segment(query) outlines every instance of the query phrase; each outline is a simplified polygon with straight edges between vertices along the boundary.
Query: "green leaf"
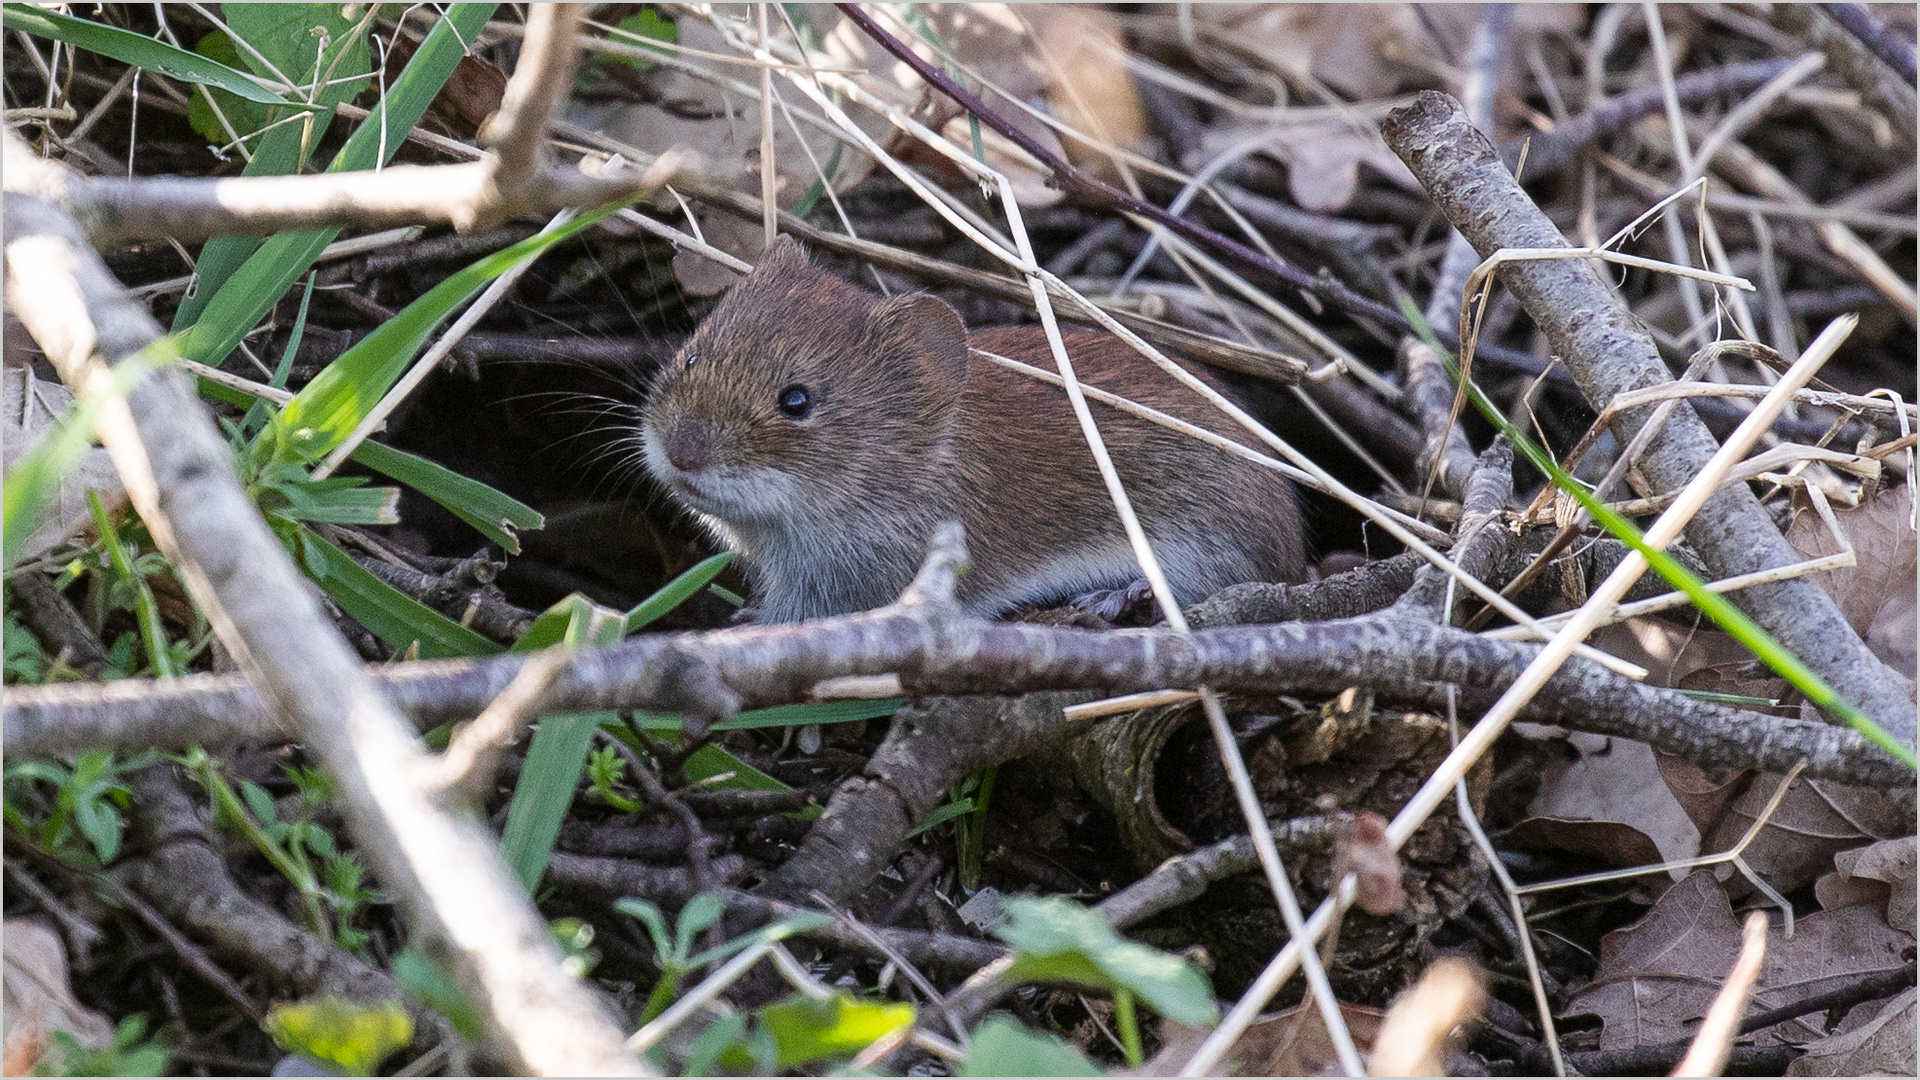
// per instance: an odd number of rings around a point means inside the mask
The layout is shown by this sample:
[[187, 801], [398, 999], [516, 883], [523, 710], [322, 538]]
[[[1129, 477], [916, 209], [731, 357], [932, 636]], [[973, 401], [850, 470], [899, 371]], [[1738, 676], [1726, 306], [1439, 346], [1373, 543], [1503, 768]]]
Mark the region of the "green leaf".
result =
[[700, 893], [689, 899], [676, 918], [675, 943], [676, 955], [689, 955], [696, 935], [716, 923], [724, 914], [724, 902], [718, 895], [711, 893]]
[[703, 560], [684, 572], [625, 614], [624, 634], [632, 634], [671, 611], [706, 585], [733, 561], [735, 553], [730, 551], [720, 553]]
[[967, 1054], [953, 1074], [959, 1077], [1098, 1077], [1107, 1075], [1102, 1069], [1065, 1041], [1053, 1036], [1034, 1032], [1009, 1017], [996, 1015], [985, 1021], [973, 1033]]
[[435, 501], [512, 555], [520, 554], [517, 531], [543, 528], [545, 518], [534, 509], [481, 482], [465, 477], [427, 459], [371, 441], [363, 442], [353, 454], [353, 460], [406, 485]]
[[[351, 99], [372, 82], [373, 70], [366, 32], [371, 24], [357, 12], [350, 19], [345, 4], [229, 3], [220, 9], [229, 29], [239, 36], [318, 104], [327, 105]], [[271, 77], [271, 72], [261, 60], [248, 53], [242, 59], [257, 74]]]
[[289, 402], [282, 412], [296, 455], [314, 461], [341, 444], [407, 369], [441, 323], [500, 275], [595, 225], [623, 207], [625, 203], [598, 208], [481, 259], [449, 276], [332, 361]]
[[[617, 714], [609, 712], [548, 715], [540, 721], [512, 795], [501, 842], [504, 859], [530, 893], [535, 888], [545, 868], [581, 776], [593, 737], [603, 723], [618, 722]], [[595, 605], [576, 592], [542, 614], [513, 647], [514, 652], [526, 652], [563, 642], [577, 649], [616, 641], [623, 620], [617, 612]]]
[[911, 829], [907, 835], [909, 839], [930, 830], [947, 821], [973, 811], [975, 804], [972, 798], [963, 798], [942, 805], [931, 812], [918, 824]]
[[[202, 88], [189, 97], [187, 115], [190, 126], [216, 147], [224, 147], [236, 137], [244, 137], [267, 126], [270, 120], [270, 107], [242, 99], [226, 91], [213, 88]], [[195, 45], [195, 53], [232, 68], [245, 64], [228, 33], [216, 29], [203, 36]], [[221, 124], [215, 106], [233, 128], [231, 136]]]
[[777, 1068], [782, 1071], [810, 1062], [853, 1056], [872, 1043], [914, 1023], [915, 1012], [912, 1006], [888, 1002], [860, 1001], [840, 992], [824, 1000], [802, 996], [762, 1009], [758, 1016], [759, 1028], [771, 1034], [778, 1048]]
[[454, 977], [441, 965], [430, 957], [416, 939], [394, 958], [390, 969], [394, 979], [406, 992], [429, 1006], [452, 1024], [455, 1030], [468, 1039], [480, 1040], [485, 1032], [482, 1015]]
[[23, 3], [6, 3], [0, 16], [5, 28], [43, 36], [188, 83], [218, 87], [250, 102], [311, 110], [319, 107], [268, 90], [251, 76], [209, 58], [130, 31], [33, 7]]
[[1019, 981], [1072, 983], [1110, 991], [1121, 988], [1132, 991], [1163, 1017], [1185, 1024], [1205, 1024], [1217, 1021], [1217, 1008], [1205, 975], [1183, 959], [1124, 939], [1099, 914], [1063, 898], [1015, 898], [1004, 901], [1005, 920], [994, 932], [1018, 951], [1007, 977]]
[[349, 1076], [368, 1076], [393, 1052], [411, 1043], [414, 1023], [397, 1001], [360, 1002], [336, 995], [325, 995], [275, 1007], [268, 1014], [262, 1027], [286, 1050], [337, 1065]]
[[716, 1019], [703, 1030], [690, 1047], [681, 1074], [690, 1077], [709, 1076], [725, 1051], [744, 1039], [746, 1017], [739, 1013], [732, 1013]]
[[489, 655], [503, 651], [502, 646], [429, 608], [377, 578], [340, 549], [311, 530], [299, 528], [300, 558], [310, 575], [342, 609], [382, 641], [402, 651], [417, 640], [422, 658], [438, 658]]
[[657, 959], [663, 962], [675, 958], [672, 949], [673, 941], [666, 928], [664, 916], [657, 905], [650, 901], [638, 898], [624, 897], [613, 902], [614, 909], [641, 922], [647, 929], [656, 949]]
[[[452, 4], [375, 108], [374, 113], [357, 127], [328, 167], [331, 172], [366, 170], [390, 159], [409, 130], [419, 122], [465, 52], [465, 43], [475, 39], [498, 4]], [[237, 270], [232, 268], [200, 312], [182, 346], [194, 360], [217, 366], [339, 234], [339, 228], [280, 234], [260, 245]]]
[[[620, 32], [610, 35], [613, 40], [649, 48], [653, 42], [675, 43], [679, 40], [677, 24], [662, 17], [651, 5], [619, 21], [616, 28]], [[656, 64], [633, 57], [606, 55], [601, 59], [605, 62], [620, 63], [640, 71], [651, 70]]]
[[[879, 698], [791, 704], [742, 712], [712, 725], [711, 731], [727, 731], [802, 726], [810, 724], [830, 724], [845, 723], [892, 715], [904, 702], [904, 698]], [[640, 729], [652, 731], [680, 731], [685, 723], [682, 717], [664, 714], [633, 713], [633, 723]]]
[[349, 477], [316, 481], [298, 480], [276, 484], [270, 489], [284, 500], [285, 505], [273, 508], [272, 512], [289, 520], [349, 524], [378, 525], [399, 523], [398, 503], [399, 489], [391, 487], [367, 487], [363, 478]]

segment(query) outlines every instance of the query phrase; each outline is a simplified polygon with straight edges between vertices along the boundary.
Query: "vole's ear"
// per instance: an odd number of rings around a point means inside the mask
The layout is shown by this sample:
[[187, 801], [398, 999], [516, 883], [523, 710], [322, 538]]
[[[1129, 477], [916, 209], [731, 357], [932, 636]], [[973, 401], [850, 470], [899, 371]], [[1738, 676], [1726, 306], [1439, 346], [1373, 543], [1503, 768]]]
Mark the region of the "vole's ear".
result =
[[773, 244], [765, 250], [755, 264], [754, 275], [772, 274], [799, 269], [807, 269], [811, 265], [808, 253], [802, 244], [789, 235], [783, 234], [776, 238]]
[[887, 358], [890, 363], [904, 363], [912, 374], [918, 375], [943, 410], [957, 398], [965, 382], [968, 363], [967, 332], [958, 312], [939, 298], [926, 294], [907, 294], [879, 301], [870, 308], [865, 335], [870, 355]]

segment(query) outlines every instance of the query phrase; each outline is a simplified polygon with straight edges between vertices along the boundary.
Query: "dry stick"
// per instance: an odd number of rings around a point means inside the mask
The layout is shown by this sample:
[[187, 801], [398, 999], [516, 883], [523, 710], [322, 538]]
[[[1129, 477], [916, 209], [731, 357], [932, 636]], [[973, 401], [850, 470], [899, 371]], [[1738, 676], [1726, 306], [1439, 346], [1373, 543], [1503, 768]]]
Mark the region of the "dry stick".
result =
[[[1565, 248], [1565, 240], [1507, 173], [1490, 145], [1459, 115], [1457, 105], [1443, 94], [1421, 93], [1417, 105], [1390, 118], [1384, 133], [1446, 215], [1486, 255], [1503, 248]], [[1618, 393], [1669, 380], [1653, 341], [1589, 264], [1572, 260], [1507, 266], [1500, 272], [1597, 411]], [[1915, 727], [1911, 684], [1868, 652], [1829, 595], [1812, 581], [1797, 580], [1760, 586], [1742, 593], [1743, 606], [1772, 636], [1883, 727], [1911, 741]], [[1750, 491], [1737, 485], [1715, 494], [1689, 531], [1688, 542], [1714, 576], [1728, 577], [1799, 560]], [[1639, 466], [1655, 490], [1677, 490], [1698, 474], [1715, 451], [1714, 439], [1690, 408], [1681, 407], [1648, 446]], [[1619, 415], [1614, 427], [1624, 445], [1645, 421], [1647, 407]]]
[[1741, 1016], [1746, 1008], [1759, 975], [1766, 951], [1768, 917], [1764, 911], [1757, 910], [1749, 913], [1743, 929], [1742, 947], [1731, 973], [1712, 1004], [1686, 1056], [1670, 1075], [1678, 1077], [1708, 1077], [1722, 1075]]
[[771, 248], [778, 236], [778, 207], [776, 199], [776, 164], [773, 133], [772, 57], [764, 45], [769, 39], [768, 5], [764, 2], [756, 5], [759, 33], [764, 46], [754, 55], [763, 65], [760, 69], [760, 173], [763, 214], [764, 248]]
[[[1572, 654], [1572, 645], [1592, 631], [1648, 568], [1646, 558], [1637, 551], [1630, 553], [1483, 716], [1387, 827], [1388, 845], [1398, 851], [1441, 803], [1454, 785], [1504, 731], [1520, 709]], [[1790, 400], [1793, 390], [1804, 385], [1841, 344], [1857, 320], [1848, 317], [1830, 325], [1737, 429], [1645, 535], [1646, 545], [1657, 550], [1666, 548], [1715, 492], [1721, 475], [1729, 471]], [[1205, 1075], [1290, 975], [1299, 955], [1295, 940], [1275, 959], [1183, 1070], [1183, 1076]], [[1336, 896], [1324, 901], [1314, 920], [1344, 907], [1352, 890], [1344, 879]]]
[[[101, 431], [139, 512], [244, 672], [335, 776], [350, 831], [417, 934], [444, 945], [458, 978], [509, 1058], [520, 1067], [549, 1073], [635, 1072], [640, 1066], [620, 1050], [618, 1030], [593, 996], [564, 973], [545, 924], [507, 873], [483, 821], [441, 811], [421, 774], [425, 757], [411, 728], [381, 693], [320, 610], [309, 583], [296, 571], [235, 478], [231, 452], [180, 373], [162, 371], [145, 379], [124, 401], [125, 425], [103, 424]], [[71, 386], [81, 388], [162, 337], [162, 328], [121, 290], [73, 220], [42, 199], [10, 192], [5, 201], [7, 291], [11, 305]]]

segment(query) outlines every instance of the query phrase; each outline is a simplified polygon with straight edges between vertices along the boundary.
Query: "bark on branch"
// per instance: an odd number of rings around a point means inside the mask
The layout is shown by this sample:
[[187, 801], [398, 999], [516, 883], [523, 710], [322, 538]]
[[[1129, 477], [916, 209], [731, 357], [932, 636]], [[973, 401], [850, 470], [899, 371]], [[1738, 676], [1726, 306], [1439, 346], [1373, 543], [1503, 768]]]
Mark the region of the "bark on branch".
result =
[[[1490, 143], [1469, 123], [1458, 102], [1444, 94], [1423, 91], [1415, 104], [1391, 114], [1382, 127], [1389, 146], [1404, 160], [1445, 215], [1485, 258], [1501, 248], [1564, 248], [1570, 246], [1509, 173]], [[1548, 339], [1594, 409], [1601, 410], [1618, 394], [1671, 379], [1653, 341], [1593, 267], [1584, 261], [1556, 260], [1508, 263], [1498, 273]], [[1803, 578], [1745, 589], [1733, 599], [1772, 635], [1885, 728], [1911, 744], [1915, 736], [1913, 685], [1873, 657], [1823, 589]], [[1713, 495], [1685, 531], [1689, 543], [1717, 578], [1791, 564], [1796, 556], [1748, 487], [1734, 484]], [[1648, 444], [1637, 465], [1656, 491], [1679, 490], [1712, 457], [1718, 445], [1690, 406], [1683, 403]], [[1648, 407], [1619, 413], [1612, 425], [1624, 446], [1653, 411]]]
[[[940, 604], [913, 603], [814, 622], [632, 638], [614, 647], [581, 651], [548, 691], [542, 707], [559, 713], [635, 709], [717, 720], [738, 710], [806, 700], [816, 682], [845, 676], [898, 674], [905, 691], [915, 696], [1000, 694], [1073, 689], [1125, 694], [1193, 684], [1240, 692], [1331, 694], [1356, 685], [1412, 706], [1444, 707], [1449, 682], [1466, 708], [1492, 701], [1530, 660], [1537, 646], [1489, 639], [1433, 623], [1424, 612], [1366, 614], [1324, 621], [1206, 628], [1183, 637], [1163, 629], [1098, 631], [973, 621]], [[1805, 759], [1811, 774], [1868, 786], [1910, 786], [1912, 774], [1849, 729], [1731, 709], [1624, 679], [1584, 661], [1575, 661], [1551, 679], [1526, 718], [1647, 741], [1703, 764], [1783, 769]], [[193, 676], [164, 683], [75, 684], [12, 690], [5, 700], [5, 753], [22, 755], [63, 754], [92, 746], [207, 745], [295, 735], [271, 717], [246, 682], [227, 676]], [[428, 661], [374, 669], [371, 677], [420, 728], [472, 718], [512, 683], [527, 658], [507, 654], [484, 659]], [[1313, 613], [1313, 591], [1345, 592], [1337, 578], [1288, 590], [1290, 614]], [[1222, 595], [1220, 607], [1258, 613], [1266, 607], [1228, 602], [1261, 586], [1243, 586]], [[1392, 596], [1369, 592], [1367, 602], [1391, 602]], [[1395, 574], [1412, 572], [1410, 564], [1394, 563]]]
[[7, 139], [8, 191], [30, 191], [63, 207], [100, 243], [165, 236], [188, 242], [226, 235], [252, 235], [335, 226], [378, 228], [411, 224], [448, 225], [462, 232], [489, 230], [517, 217], [548, 218], [562, 208], [599, 206], [660, 188], [695, 163], [691, 154], [670, 150], [644, 171], [631, 168], [598, 175], [557, 167], [546, 148], [548, 116], [571, 87], [581, 4], [541, 4], [529, 8], [525, 43], [498, 110], [482, 134], [490, 149], [479, 162], [304, 175], [214, 178], [78, 176], [39, 158], [14, 138]]

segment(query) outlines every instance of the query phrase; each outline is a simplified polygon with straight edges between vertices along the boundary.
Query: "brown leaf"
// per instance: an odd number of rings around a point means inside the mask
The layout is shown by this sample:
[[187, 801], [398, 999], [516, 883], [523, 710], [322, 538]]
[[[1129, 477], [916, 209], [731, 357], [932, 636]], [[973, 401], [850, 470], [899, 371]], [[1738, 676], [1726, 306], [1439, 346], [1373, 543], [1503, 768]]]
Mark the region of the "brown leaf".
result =
[[52, 1032], [67, 1031], [84, 1047], [103, 1050], [112, 1040], [112, 1026], [108, 1018], [81, 1005], [72, 994], [64, 945], [56, 933], [32, 919], [7, 918], [3, 928], [5, 943], [3, 984], [5, 1039], [5, 1073], [10, 1076], [29, 1075], [49, 1046]]
[[[1572, 996], [1566, 1012], [1598, 1014], [1602, 1020], [1601, 1049], [1689, 1040], [1740, 948], [1740, 929], [1725, 892], [1708, 871], [1699, 871], [1669, 888], [1641, 920], [1602, 937], [1600, 964], [1593, 981]], [[1796, 919], [1796, 933], [1790, 940], [1777, 920], [1770, 930], [1767, 955], [1754, 994], [1754, 1011], [1782, 1006], [1876, 974], [1901, 969], [1914, 938], [1892, 928], [1869, 906], [1856, 906]], [[1823, 1034], [1798, 1019], [1768, 1030], [1783, 1039], [1817, 1038]]]
[[[1826, 588], [1855, 630], [1869, 637], [1869, 644], [1884, 662], [1897, 665], [1911, 678], [1914, 674], [1913, 612], [1915, 599], [1916, 539], [1911, 520], [1913, 509], [1911, 492], [1904, 486], [1882, 490], [1859, 508], [1835, 508], [1835, 516], [1856, 552], [1857, 565], [1820, 572], [1809, 577]], [[1787, 540], [1804, 559], [1838, 552], [1839, 543], [1818, 513], [1802, 505], [1786, 533]]]
[[1916, 989], [1909, 988], [1887, 1002], [1873, 1019], [1858, 1027], [1807, 1043], [1805, 1054], [1788, 1065], [1787, 1076], [1913, 1076], [1916, 1056]]
[[1589, 856], [1611, 867], [1622, 868], [1657, 864], [1663, 861], [1660, 850], [1645, 833], [1622, 822], [1531, 817], [1516, 823], [1508, 833], [1507, 842], [1518, 850], [1562, 852]]
[[[1626, 824], [1654, 846], [1657, 858], [1638, 860], [1642, 863], [1684, 860], [1699, 853], [1699, 832], [1660, 776], [1651, 746], [1632, 740], [1574, 732], [1565, 738], [1580, 756], [1565, 767], [1551, 769], [1527, 810], [1531, 818]], [[1568, 850], [1583, 850], [1611, 861], [1612, 856], [1578, 846]]]
[[[1743, 854], [1748, 865], [1767, 882], [1785, 893], [1804, 886], [1828, 870], [1836, 853], [1876, 840], [1895, 837], [1913, 830], [1913, 817], [1888, 796], [1872, 790], [1801, 778], [1793, 784], [1778, 808]], [[1782, 778], [1763, 773], [1729, 803], [1719, 821], [1705, 831], [1701, 851], [1711, 853], [1731, 849], [1759, 816]], [[1728, 885], [1736, 896], [1744, 896], [1748, 889], [1729, 878]]]
[[[1428, 21], [1445, 41], [1439, 44], [1410, 4], [1327, 5], [1294, 3], [1249, 5], [1199, 5], [1194, 8], [1194, 23], [1210, 31], [1209, 38], [1293, 76], [1297, 80], [1318, 80], [1353, 100], [1380, 99], [1409, 87], [1438, 85], [1448, 56], [1459, 57], [1483, 14], [1485, 4], [1429, 5]], [[1516, 7], [1504, 48], [1502, 67], [1516, 77], [1501, 79], [1505, 86], [1519, 85], [1521, 45], [1548, 30], [1574, 35], [1583, 28], [1586, 16], [1578, 4], [1527, 4]]]
[[1882, 907], [1889, 925], [1912, 935], [1916, 928], [1916, 840], [1912, 835], [1839, 852], [1834, 858], [1835, 871], [1815, 881], [1815, 895], [1824, 909], [1831, 910], [1856, 904], [1872, 904]]
[[[1207, 1075], [1216, 1076], [1296, 1076], [1341, 1075], [1340, 1061], [1315, 1004], [1310, 1001], [1254, 1021]], [[1152, 1077], [1176, 1075], [1210, 1033], [1210, 1029], [1162, 1021], [1162, 1049], [1132, 1075]], [[1342, 1003], [1339, 1008], [1356, 1046], [1363, 1055], [1370, 1053], [1385, 1013], [1381, 1010]]]

